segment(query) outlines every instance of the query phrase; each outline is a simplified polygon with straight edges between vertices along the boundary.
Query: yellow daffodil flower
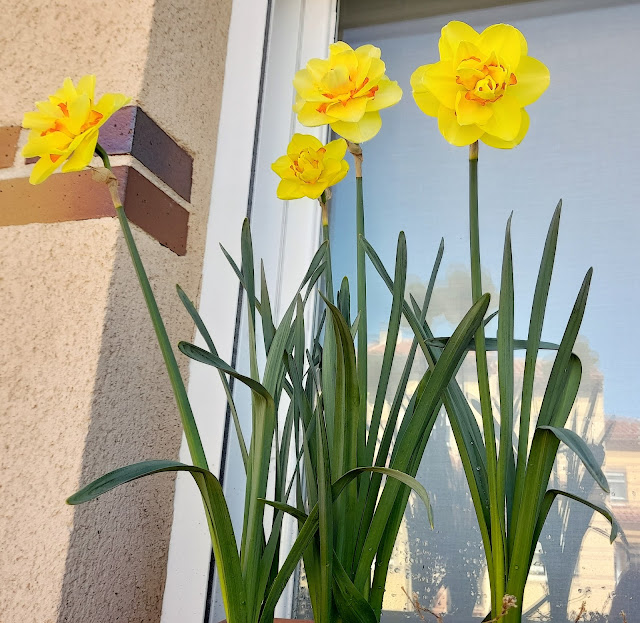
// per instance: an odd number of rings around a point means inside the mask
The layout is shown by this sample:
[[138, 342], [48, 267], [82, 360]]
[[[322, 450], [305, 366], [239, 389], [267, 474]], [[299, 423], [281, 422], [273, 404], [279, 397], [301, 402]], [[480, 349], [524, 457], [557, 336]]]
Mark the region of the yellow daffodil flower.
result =
[[549, 70], [542, 62], [528, 55], [527, 43], [521, 32], [513, 26], [502, 24], [490, 26], [480, 34], [467, 24], [454, 20], [443, 28], [439, 42], [440, 62], [419, 67], [411, 77], [414, 98], [419, 108], [426, 114], [437, 118], [440, 131], [448, 142], [457, 146], [470, 145], [479, 139], [490, 146], [506, 149], [514, 147], [522, 141], [529, 127], [529, 117], [524, 107], [538, 99], [547, 88], [550, 80]]
[[283, 200], [288, 200], [306, 197], [313, 199], [319, 198], [326, 189], [342, 180], [346, 175], [350, 167], [344, 158], [348, 143], [343, 139], [337, 139], [324, 145], [312, 135], [294, 134], [287, 150], [287, 154], [279, 158], [271, 165], [272, 170], [282, 178], [277, 189], [277, 197]]
[[402, 90], [395, 81], [391, 81], [385, 74], [385, 64], [380, 58], [380, 49], [370, 45], [364, 45], [354, 50], [343, 41], [329, 45], [329, 59], [310, 59], [305, 68], [296, 73], [293, 83], [297, 93], [295, 108], [300, 124], [312, 127], [328, 124], [335, 133], [354, 143], [361, 143], [374, 137], [381, 128], [380, 110], [396, 104], [402, 98]]
[[22, 153], [24, 157], [39, 157], [30, 176], [30, 183], [37, 184], [43, 182], [62, 164], [62, 172], [77, 171], [88, 165], [94, 154], [100, 128], [114, 112], [129, 103], [130, 99], [121, 94], [108, 93], [102, 96], [98, 102], [94, 104], [95, 75], [87, 75], [80, 79], [76, 88], [70, 78], [66, 78], [61, 89], [44, 101], [36, 102], [37, 111], [25, 113], [22, 125], [31, 131]]

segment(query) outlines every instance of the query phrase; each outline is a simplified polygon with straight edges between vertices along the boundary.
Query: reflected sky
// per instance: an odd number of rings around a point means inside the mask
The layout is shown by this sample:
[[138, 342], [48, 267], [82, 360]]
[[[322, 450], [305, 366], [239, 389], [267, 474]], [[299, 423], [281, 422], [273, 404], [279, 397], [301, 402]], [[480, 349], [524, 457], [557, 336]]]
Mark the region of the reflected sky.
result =
[[[507, 20], [525, 33], [531, 54], [546, 63], [551, 72], [551, 86], [539, 101], [528, 107], [532, 122], [528, 135], [518, 149], [503, 151], [480, 146], [480, 206], [482, 257], [488, 289], [498, 290], [505, 222], [513, 210], [512, 226], [516, 298], [516, 337], [525, 338], [532, 295], [547, 227], [559, 198], [564, 203], [556, 263], [543, 339], [559, 341], [584, 274], [591, 265], [594, 269], [591, 293], [581, 333], [597, 356], [604, 379], [605, 414], [638, 418], [636, 403], [638, 332], [634, 327], [640, 298], [636, 275], [640, 264], [640, 251], [636, 242], [640, 231], [640, 146], [638, 62], [640, 55], [640, 5], [634, 5], [540, 17]], [[381, 48], [389, 77], [399, 81], [405, 96], [396, 107], [383, 111], [383, 128], [377, 137], [365, 144], [364, 175], [367, 237], [391, 270], [394, 261], [397, 230], [402, 229], [407, 233], [410, 281], [427, 281], [441, 236], [445, 238], [445, 257], [440, 274], [442, 314], [433, 319], [436, 333], [449, 331], [470, 304], [470, 292], [457, 287], [458, 297], [445, 294], [444, 285], [463, 282], [468, 270], [467, 199], [467, 149], [449, 146], [438, 132], [436, 120], [423, 115], [412, 101], [409, 77], [417, 66], [437, 61], [438, 30], [445, 20], [428, 20], [403, 25], [346, 31], [342, 37], [353, 46], [371, 42]], [[335, 188], [331, 209], [331, 229], [335, 277], [346, 273], [355, 285], [355, 189], [352, 175]], [[375, 342], [386, 323], [391, 299], [373, 268], [369, 267], [369, 340]], [[485, 11], [471, 24], [478, 29], [506, 17], [504, 8], [498, 18]], [[454, 311], [443, 315], [450, 302]]]

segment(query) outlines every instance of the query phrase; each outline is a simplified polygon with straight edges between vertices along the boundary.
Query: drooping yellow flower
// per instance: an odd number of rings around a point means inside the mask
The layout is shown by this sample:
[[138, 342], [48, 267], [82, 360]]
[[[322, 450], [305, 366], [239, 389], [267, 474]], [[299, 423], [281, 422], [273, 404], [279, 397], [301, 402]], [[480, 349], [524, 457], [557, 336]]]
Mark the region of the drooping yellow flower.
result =
[[44, 101], [36, 102], [37, 111], [25, 113], [22, 125], [31, 131], [22, 153], [24, 157], [39, 157], [30, 176], [30, 183], [37, 184], [43, 182], [62, 164], [62, 172], [77, 171], [88, 165], [94, 154], [100, 128], [114, 112], [126, 105], [130, 100], [125, 95], [110, 93], [103, 95], [97, 103], [94, 102], [95, 83], [96, 78], [93, 74], [81, 77], [76, 88], [70, 78], [66, 78], [61, 89]]
[[271, 166], [272, 170], [281, 177], [277, 190], [278, 199], [288, 200], [306, 197], [316, 200], [330, 186], [335, 185], [345, 177], [349, 169], [349, 165], [344, 158], [347, 147], [346, 140], [338, 139], [324, 145], [312, 135], [294, 134], [287, 150], [287, 154], [277, 159]]
[[548, 68], [540, 61], [528, 55], [527, 42], [521, 32], [513, 26], [502, 24], [490, 26], [480, 34], [464, 22], [452, 21], [443, 28], [439, 42], [440, 62], [419, 67], [411, 77], [414, 100], [425, 114], [438, 118], [439, 129], [447, 141], [456, 146], [469, 145], [478, 139], [493, 147], [508, 149], [520, 143], [529, 128], [529, 117], [524, 107], [533, 102], [547, 89], [550, 79]]
[[374, 137], [381, 128], [380, 110], [396, 104], [402, 98], [402, 90], [395, 81], [391, 81], [385, 74], [385, 64], [380, 58], [380, 49], [370, 45], [364, 45], [354, 50], [343, 41], [329, 45], [329, 59], [310, 59], [305, 68], [296, 73], [293, 83], [297, 93], [295, 108], [300, 124], [312, 127], [329, 124], [335, 133], [354, 143], [361, 143]]

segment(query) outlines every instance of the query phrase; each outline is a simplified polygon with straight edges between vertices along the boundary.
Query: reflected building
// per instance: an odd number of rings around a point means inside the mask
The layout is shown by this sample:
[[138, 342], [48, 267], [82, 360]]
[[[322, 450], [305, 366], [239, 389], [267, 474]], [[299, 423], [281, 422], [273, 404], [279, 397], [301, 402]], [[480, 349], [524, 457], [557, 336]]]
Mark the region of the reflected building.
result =
[[[573, 453], [561, 443], [549, 486], [569, 491], [598, 503], [604, 503], [612, 509], [621, 527], [621, 534], [612, 546], [609, 542], [609, 523], [596, 512], [567, 498], [558, 498], [551, 510], [537, 546], [525, 596], [524, 620], [573, 622], [584, 601], [586, 605], [585, 621], [618, 620], [620, 611], [625, 611], [628, 622], [640, 620], [639, 597], [633, 598], [640, 587], [640, 420], [609, 417], [605, 414], [602, 377], [595, 354], [581, 338], [575, 347], [583, 363], [583, 377], [576, 401], [566, 426], [579, 434], [587, 443], [609, 479], [612, 494], [605, 496]], [[457, 623], [483, 620], [490, 608], [489, 585], [481, 539], [458, 451], [444, 411], [438, 416], [417, 476], [427, 489], [434, 507], [435, 529], [430, 530], [422, 502], [411, 497], [391, 564], [385, 597], [383, 621], [413, 620], [416, 616], [406, 595], [415, 594], [423, 606]], [[474, 355], [470, 353], [461, 367], [457, 379], [479, 421], [479, 404]], [[532, 416], [536, 415], [540, 407], [553, 361], [553, 355], [541, 353], [536, 370]], [[386, 414], [411, 345], [411, 339], [398, 340], [383, 418]], [[382, 333], [379, 343], [369, 346], [369, 387], [376, 387], [386, 338]], [[405, 396], [404, 409], [426, 368], [425, 360], [417, 355]], [[514, 414], [518, 415], [524, 362], [523, 354], [515, 360]], [[499, 419], [496, 356], [489, 352], [494, 414]], [[369, 410], [373, 408], [373, 395], [369, 394]]]

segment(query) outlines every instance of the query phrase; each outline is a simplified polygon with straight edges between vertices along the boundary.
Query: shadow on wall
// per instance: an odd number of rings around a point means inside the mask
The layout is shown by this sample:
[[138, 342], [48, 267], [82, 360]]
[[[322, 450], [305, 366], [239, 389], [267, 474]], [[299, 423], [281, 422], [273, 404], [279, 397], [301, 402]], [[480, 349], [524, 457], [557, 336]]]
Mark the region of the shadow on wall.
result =
[[[58, 623], [91, 621], [95, 623], [125, 621], [157, 622], [160, 618], [173, 506], [174, 477], [168, 474], [140, 480], [123, 486], [93, 502], [76, 507], [61, 596]], [[121, 237], [117, 242], [116, 258], [109, 290], [110, 296], [103, 330], [101, 351], [80, 480], [82, 485], [117, 467], [152, 458], [177, 459], [181, 437], [181, 427], [170, 385], [124, 241]], [[142, 255], [147, 258], [147, 265], [170, 335], [185, 331], [184, 315], [177, 316], [173, 282], [163, 269], [169, 256], [172, 267], [178, 265], [177, 257], [140, 232], [136, 232]], [[153, 283], [153, 274], [162, 274], [161, 283]], [[180, 328], [174, 321], [180, 317]]]

